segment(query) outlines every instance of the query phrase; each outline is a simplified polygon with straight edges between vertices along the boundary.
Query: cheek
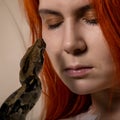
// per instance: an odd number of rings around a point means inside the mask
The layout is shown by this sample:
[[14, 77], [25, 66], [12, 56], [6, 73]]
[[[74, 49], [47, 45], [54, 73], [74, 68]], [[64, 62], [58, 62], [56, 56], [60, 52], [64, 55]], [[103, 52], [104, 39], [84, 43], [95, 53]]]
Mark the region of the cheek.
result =
[[46, 49], [48, 52], [49, 53], [55, 53], [56, 50], [58, 52], [61, 47], [61, 45], [60, 41], [61, 43], [60, 39], [61, 39], [59, 34], [57, 34], [59, 33], [55, 31], [51, 31], [43, 29], [42, 35], [44, 40], [46, 44]]
[[63, 36], [60, 34], [63, 34], [59, 31], [57, 30], [53, 31], [55, 30], [51, 31], [47, 30], [43, 27], [42, 34], [42, 36], [46, 44], [46, 50], [50, 60], [53, 66], [53, 67], [57, 73], [58, 74], [60, 73], [58, 72], [60, 67], [60, 64], [59, 66], [60, 59], [58, 58], [62, 58], [59, 56], [61, 56], [62, 48], [62, 43], [61, 38], [62, 40], [61, 36]]
[[58, 61], [59, 57], [57, 56], [60, 56], [60, 44], [58, 44], [56, 40], [56, 36], [52, 37], [54, 36], [50, 36], [50, 38], [48, 34], [48, 36], [46, 35], [47, 36], [43, 36], [43, 38], [46, 44], [46, 50], [50, 60], [56, 72], [58, 71], [58, 66], [59, 68], [58, 64], [59, 66]]

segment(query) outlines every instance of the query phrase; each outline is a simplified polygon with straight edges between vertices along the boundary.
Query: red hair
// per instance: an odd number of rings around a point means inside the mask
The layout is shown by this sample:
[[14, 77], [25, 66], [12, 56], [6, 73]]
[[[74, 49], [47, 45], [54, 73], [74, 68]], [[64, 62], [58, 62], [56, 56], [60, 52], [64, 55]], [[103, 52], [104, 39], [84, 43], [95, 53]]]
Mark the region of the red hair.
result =
[[[60, 79], [57, 75], [53, 68], [46, 52], [45, 53], [45, 57], [43, 69], [41, 74], [42, 78], [43, 87], [43, 91], [45, 94], [44, 100], [45, 102], [45, 108], [44, 108], [46, 113], [45, 118], [47, 120], [53, 120], [70, 117], [71, 116], [73, 116], [81, 112], [85, 112], [87, 110], [91, 103], [91, 100], [89, 95], [85, 95], [81, 96], [82, 95], [77, 95], [73, 93], [62, 83]], [[39, 0], [24, 0], [25, 9], [30, 27], [32, 32], [33, 40], [34, 41], [37, 39], [41, 38], [41, 21], [38, 10], [39, 2]]]
[[[96, 11], [97, 16], [99, 23], [104, 35], [109, 46], [112, 57], [116, 67], [116, 75], [114, 80], [113, 81], [113, 85], [119, 84], [117, 85], [120, 86], [120, 78], [119, 80], [120, 76], [120, 13], [117, 11], [119, 11], [120, 1], [118, 0], [92, 0], [93, 5]], [[111, 90], [110, 97], [109, 95], [110, 99], [109, 103], [108, 105], [108, 109], [112, 103], [112, 98], [114, 95], [114, 89], [115, 85]]]
[[[45, 108], [45, 120], [53, 120], [65, 118], [73, 116], [82, 112], [84, 112], [88, 109], [91, 104], [91, 100], [90, 95], [77, 95], [71, 92], [61, 81], [54, 70], [46, 52], [45, 53], [45, 59], [43, 69], [41, 74], [42, 78], [43, 88], [44, 96]], [[120, 50], [120, 34], [119, 30], [120, 18], [118, 14], [119, 14], [119, 7], [120, 3], [119, 0], [93, 0], [93, 3], [95, 8], [97, 12], [98, 19], [104, 34], [108, 42], [112, 54], [118, 69], [120, 72], [120, 59], [118, 55], [119, 55]], [[33, 42], [37, 39], [42, 37], [41, 32], [42, 34], [41, 21], [38, 10], [39, 2], [39, 0], [24, 0], [24, 3], [25, 9], [33, 37]]]
[[[98, 20], [104, 35], [109, 46], [113, 59], [116, 66], [117, 75], [117, 80], [119, 80], [118, 78], [120, 78], [120, 13], [118, 12], [120, 9], [119, 10], [120, 2], [119, 0], [92, 0], [94, 7], [95, 8]], [[120, 82], [120, 81], [117, 81], [117, 83]]]

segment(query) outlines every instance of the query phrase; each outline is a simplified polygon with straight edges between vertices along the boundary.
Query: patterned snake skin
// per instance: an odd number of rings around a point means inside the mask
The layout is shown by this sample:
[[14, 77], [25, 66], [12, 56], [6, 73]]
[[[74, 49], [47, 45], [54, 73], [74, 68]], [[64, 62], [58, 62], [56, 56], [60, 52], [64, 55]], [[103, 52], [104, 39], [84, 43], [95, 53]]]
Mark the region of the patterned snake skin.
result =
[[41, 93], [41, 85], [40, 80], [38, 76], [38, 74], [42, 68], [43, 63], [44, 59], [43, 55], [46, 45], [42, 38], [36, 41], [34, 45], [29, 48], [23, 57], [20, 64], [20, 78], [19, 78], [22, 85], [21, 87], [8, 97], [2, 105], [0, 109], [0, 120], [25, 120], [28, 113], [33, 107], [39, 98]]

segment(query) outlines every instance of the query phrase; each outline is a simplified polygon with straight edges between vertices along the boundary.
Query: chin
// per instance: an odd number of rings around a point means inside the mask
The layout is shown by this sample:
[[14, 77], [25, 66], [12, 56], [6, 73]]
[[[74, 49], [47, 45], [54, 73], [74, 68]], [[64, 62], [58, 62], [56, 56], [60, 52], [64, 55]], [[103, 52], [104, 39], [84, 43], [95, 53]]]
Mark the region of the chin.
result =
[[80, 95], [84, 95], [91, 94], [91, 91], [86, 89], [87, 90], [83, 89], [85, 90], [81, 89], [80, 89], [72, 87], [68, 87], [70, 91], [76, 94]]
[[75, 86], [77, 87], [73, 86], [67, 86], [71, 92], [72, 92], [79, 95], [85, 95], [92, 94], [102, 91], [104, 89], [99, 89], [95, 87], [95, 88], [92, 87], [91, 89], [90, 86], [88, 90], [88, 87], [80, 87], [82, 88]]

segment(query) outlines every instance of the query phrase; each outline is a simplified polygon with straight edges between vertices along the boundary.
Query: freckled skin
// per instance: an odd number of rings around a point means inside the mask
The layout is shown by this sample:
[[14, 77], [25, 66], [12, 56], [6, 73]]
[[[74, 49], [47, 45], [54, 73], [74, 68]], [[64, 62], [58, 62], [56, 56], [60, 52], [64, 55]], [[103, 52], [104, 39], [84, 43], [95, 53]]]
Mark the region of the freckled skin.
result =
[[[113, 86], [112, 81], [114, 80], [115, 70], [116, 69], [111, 54], [109, 47], [103, 33], [97, 20], [97, 16], [95, 10], [90, 4], [89, 0], [73, 0], [75, 1], [67, 0], [38, 0], [40, 1], [39, 10], [42, 21], [42, 37], [44, 38], [46, 45], [47, 43], [46, 51], [48, 55], [54, 69], [59, 77], [66, 86], [73, 92], [80, 95], [91, 94], [108, 89], [109, 89]], [[79, 76], [79, 73], [77, 70], [71, 72], [74, 74], [71, 78], [71, 76], [66, 69], [67, 68], [71, 68], [71, 65], [73, 69], [76, 66], [86, 66], [91, 67], [91, 65], [93, 69], [92, 69], [83, 77]], [[78, 76], [74, 78], [74, 76], [76, 72], [78, 72]]]
[[8, 97], [2, 105], [0, 109], [0, 120], [25, 120], [27, 114], [33, 107], [39, 98], [41, 93], [41, 85], [40, 80], [38, 76], [38, 74], [40, 71], [42, 67], [44, 59], [43, 57], [43, 53], [46, 46], [46, 45], [42, 39], [41, 40], [37, 40], [34, 45], [29, 48], [23, 57], [20, 64], [20, 81], [22, 85], [22, 86]]

